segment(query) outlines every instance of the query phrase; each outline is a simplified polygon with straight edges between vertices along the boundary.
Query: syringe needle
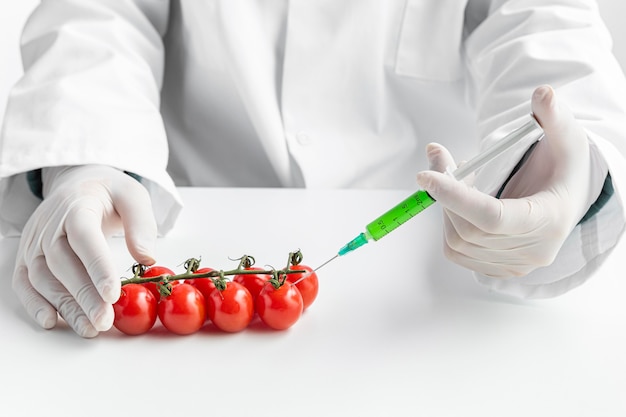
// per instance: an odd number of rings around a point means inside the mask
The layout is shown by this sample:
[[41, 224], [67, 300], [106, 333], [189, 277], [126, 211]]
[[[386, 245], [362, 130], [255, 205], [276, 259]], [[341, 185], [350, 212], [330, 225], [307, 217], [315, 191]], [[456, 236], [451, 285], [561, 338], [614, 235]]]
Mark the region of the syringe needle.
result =
[[312, 271], [304, 274], [304, 275], [294, 282], [293, 281], [293, 285], [294, 285], [309, 277], [310, 275], [329, 263], [333, 260], [340, 256], [337, 254], [316, 268]]
[[333, 260], [340, 256], [337, 254], [331, 258], [313, 270], [313, 272], [315, 272], [332, 261]]

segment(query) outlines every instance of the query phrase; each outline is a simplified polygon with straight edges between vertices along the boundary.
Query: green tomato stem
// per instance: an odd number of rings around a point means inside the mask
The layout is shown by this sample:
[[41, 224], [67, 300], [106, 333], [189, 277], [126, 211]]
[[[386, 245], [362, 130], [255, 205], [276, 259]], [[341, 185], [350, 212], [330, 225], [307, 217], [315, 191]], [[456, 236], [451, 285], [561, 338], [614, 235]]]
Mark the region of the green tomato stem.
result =
[[135, 276], [131, 278], [123, 278], [121, 282], [122, 286], [133, 283], [160, 282], [165, 282], [165, 283], [177, 280], [181, 280], [203, 278], [218, 278], [224, 276], [258, 274], [277, 276], [285, 275], [285, 279], [287, 274], [305, 273], [305, 270], [292, 269], [274, 270], [253, 270], [239, 269], [240, 268], [226, 271], [219, 270], [215, 270], [204, 273], [191, 273], [187, 272], [173, 275], [165, 274], [153, 277], [148, 277], [144, 278], [139, 276]]

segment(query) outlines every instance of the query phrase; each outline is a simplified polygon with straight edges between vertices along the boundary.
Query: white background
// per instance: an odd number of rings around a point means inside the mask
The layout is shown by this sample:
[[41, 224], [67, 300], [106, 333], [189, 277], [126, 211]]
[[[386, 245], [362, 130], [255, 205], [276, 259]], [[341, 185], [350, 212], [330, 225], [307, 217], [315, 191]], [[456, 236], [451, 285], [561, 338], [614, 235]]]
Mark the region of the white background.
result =
[[[32, 9], [40, 2], [35, 0], [0, 0], [0, 27], [2, 32], [0, 38], [0, 125], [4, 114], [7, 96], [11, 87], [17, 80], [21, 73], [21, 65], [19, 55], [19, 38], [22, 27]], [[626, 17], [626, 3], [622, 0], [598, 0], [602, 14], [614, 38], [614, 51], [623, 68], [626, 68], [626, 28], [623, 24], [624, 17]]]

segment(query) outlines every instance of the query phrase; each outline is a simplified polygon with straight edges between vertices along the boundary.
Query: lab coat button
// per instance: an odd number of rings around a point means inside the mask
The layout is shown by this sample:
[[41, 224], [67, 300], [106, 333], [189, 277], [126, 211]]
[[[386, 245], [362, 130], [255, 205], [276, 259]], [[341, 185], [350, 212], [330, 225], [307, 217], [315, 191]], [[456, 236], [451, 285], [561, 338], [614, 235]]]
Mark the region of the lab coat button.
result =
[[304, 132], [300, 132], [296, 134], [296, 140], [300, 145], [305, 146], [309, 145], [313, 142], [312, 141], [310, 136]]

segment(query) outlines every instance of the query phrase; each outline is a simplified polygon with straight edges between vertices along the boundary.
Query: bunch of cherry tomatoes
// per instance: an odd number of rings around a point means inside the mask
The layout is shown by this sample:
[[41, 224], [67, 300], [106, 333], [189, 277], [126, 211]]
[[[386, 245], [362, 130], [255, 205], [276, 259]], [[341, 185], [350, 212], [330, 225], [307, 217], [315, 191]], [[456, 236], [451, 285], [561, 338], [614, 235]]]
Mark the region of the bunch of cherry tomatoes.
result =
[[157, 318], [166, 329], [176, 334], [185, 335], [197, 332], [208, 322], [224, 332], [239, 332], [248, 326], [256, 314], [265, 325], [272, 329], [281, 330], [287, 329], [297, 322], [305, 309], [309, 307], [317, 297], [319, 284], [317, 276], [310, 266], [301, 264], [302, 254], [298, 251], [289, 254], [288, 266], [282, 270], [266, 270], [254, 266], [254, 258], [246, 255], [241, 258], [237, 269], [229, 271], [216, 270], [211, 268], [199, 268], [199, 260], [191, 259], [185, 262], [186, 273], [177, 275], [168, 267], [133, 265], [134, 278], [122, 280], [121, 296], [113, 306], [115, 314], [114, 326], [123, 333], [130, 335], [144, 334], [154, 327]]

